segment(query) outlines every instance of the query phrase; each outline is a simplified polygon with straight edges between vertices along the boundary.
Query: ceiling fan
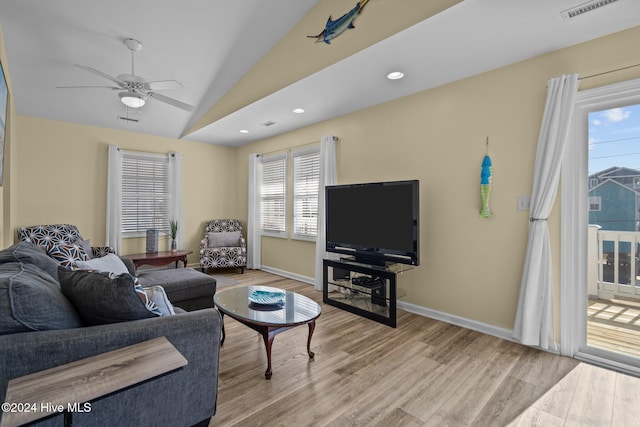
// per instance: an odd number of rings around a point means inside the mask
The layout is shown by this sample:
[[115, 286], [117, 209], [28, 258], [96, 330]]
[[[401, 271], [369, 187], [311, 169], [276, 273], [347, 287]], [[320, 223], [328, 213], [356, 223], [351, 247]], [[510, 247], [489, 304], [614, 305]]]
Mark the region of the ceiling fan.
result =
[[76, 67], [100, 76], [113, 82], [117, 86], [58, 86], [58, 88], [103, 88], [119, 91], [118, 95], [122, 103], [131, 108], [141, 108], [149, 98], [154, 99], [184, 110], [190, 112], [194, 111], [195, 107], [175, 99], [168, 97], [157, 92], [158, 91], [184, 88], [183, 84], [175, 80], [149, 81], [140, 76], [135, 75], [134, 68], [134, 58], [135, 52], [141, 50], [142, 46], [141, 42], [131, 38], [127, 38], [123, 42], [127, 48], [131, 51], [131, 74], [122, 74], [114, 77], [96, 69], [88, 66], [76, 65]]

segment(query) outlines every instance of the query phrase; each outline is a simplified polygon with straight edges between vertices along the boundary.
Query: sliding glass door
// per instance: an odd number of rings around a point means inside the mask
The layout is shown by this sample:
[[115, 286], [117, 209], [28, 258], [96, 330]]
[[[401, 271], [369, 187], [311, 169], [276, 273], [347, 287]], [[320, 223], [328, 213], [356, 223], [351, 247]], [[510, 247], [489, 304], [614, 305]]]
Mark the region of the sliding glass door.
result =
[[562, 205], [562, 229], [561, 341], [563, 354], [574, 356], [627, 371], [640, 374], [640, 81], [633, 81], [580, 92], [576, 100], [575, 123], [563, 168]]
[[588, 113], [588, 238], [589, 246], [587, 295], [586, 340], [587, 346], [619, 353], [640, 358], [640, 108], [640, 104], [632, 104]]

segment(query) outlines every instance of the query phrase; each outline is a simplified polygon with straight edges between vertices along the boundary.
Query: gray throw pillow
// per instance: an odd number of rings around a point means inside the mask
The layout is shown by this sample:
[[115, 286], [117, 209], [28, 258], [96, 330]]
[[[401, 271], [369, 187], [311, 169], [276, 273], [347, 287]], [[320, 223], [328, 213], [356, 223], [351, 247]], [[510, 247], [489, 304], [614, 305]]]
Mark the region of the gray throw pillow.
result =
[[61, 292], [59, 284], [48, 274], [35, 265], [21, 262], [11, 262], [0, 265], [0, 335], [23, 332], [77, 328], [84, 326], [80, 317], [74, 308]]
[[96, 325], [114, 323], [156, 317], [162, 315], [157, 307], [148, 297], [138, 282], [136, 278], [128, 274], [115, 275], [110, 273], [79, 270], [74, 271], [60, 267], [58, 273], [63, 294], [71, 301], [84, 321], [90, 325]]
[[240, 246], [241, 231], [234, 231], [232, 232], [211, 232], [207, 233], [207, 243], [209, 248], [226, 247], [236, 247]]
[[83, 248], [87, 255], [89, 259], [90, 259], [94, 258], [93, 254], [93, 250], [91, 246], [90, 241], [89, 239], [85, 240], [81, 239], [78, 239], [77, 242]]

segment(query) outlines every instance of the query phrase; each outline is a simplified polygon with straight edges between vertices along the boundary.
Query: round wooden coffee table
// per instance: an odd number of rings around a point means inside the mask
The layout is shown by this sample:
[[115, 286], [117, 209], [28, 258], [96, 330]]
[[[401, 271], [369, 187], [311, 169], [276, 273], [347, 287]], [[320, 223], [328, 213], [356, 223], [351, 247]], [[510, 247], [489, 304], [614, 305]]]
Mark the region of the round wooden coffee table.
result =
[[[310, 344], [315, 327], [315, 320], [321, 315], [321, 307], [314, 301], [302, 295], [282, 289], [262, 286], [245, 286], [231, 288], [218, 291], [214, 297], [214, 305], [223, 316], [227, 315], [261, 334], [265, 343], [268, 365], [265, 375], [266, 379], [270, 379], [272, 375], [271, 352], [272, 344], [276, 334], [307, 323], [309, 330], [307, 345], [307, 351], [310, 359], [315, 357], [310, 348]], [[255, 290], [273, 292], [285, 292], [284, 305], [280, 306], [255, 304], [249, 301], [249, 295]], [[224, 343], [225, 337], [224, 320], [222, 325], [222, 344]]]

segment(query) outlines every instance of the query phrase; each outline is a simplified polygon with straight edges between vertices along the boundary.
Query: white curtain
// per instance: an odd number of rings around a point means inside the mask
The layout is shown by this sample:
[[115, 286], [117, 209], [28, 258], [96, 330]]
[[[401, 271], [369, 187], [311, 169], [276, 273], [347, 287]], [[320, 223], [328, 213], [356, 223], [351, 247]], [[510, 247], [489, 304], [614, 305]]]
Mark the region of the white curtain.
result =
[[170, 208], [170, 218], [176, 220], [178, 224], [178, 231], [176, 241], [177, 248], [182, 248], [184, 226], [182, 189], [183, 187], [182, 160], [182, 155], [177, 152], [172, 152], [168, 154], [169, 163], [169, 167], [168, 171], [169, 175], [169, 179], [170, 193], [173, 199]]
[[247, 269], [261, 269], [261, 236], [260, 213], [260, 206], [261, 196], [260, 192], [261, 178], [261, 157], [255, 153], [251, 153], [249, 157], [248, 199], [247, 242]]
[[106, 239], [105, 244], [115, 250], [117, 254], [120, 254], [121, 244], [121, 185], [122, 153], [120, 147], [110, 145], [108, 152], [108, 176], [106, 224]]
[[557, 351], [557, 346], [554, 333], [551, 253], [547, 219], [554, 202], [559, 181], [562, 159], [572, 119], [578, 83], [578, 75], [572, 74], [551, 79], [548, 83], [546, 103], [539, 137], [534, 170], [530, 209], [529, 234], [513, 336], [523, 344], [537, 346], [543, 349]]
[[321, 138], [320, 155], [320, 168], [317, 221], [318, 219], [316, 246], [315, 281], [315, 290], [322, 290], [323, 272], [323, 260], [326, 256], [325, 243], [326, 238], [325, 215], [325, 187], [336, 184], [337, 180], [336, 163], [336, 137], [332, 136], [326, 136]]

